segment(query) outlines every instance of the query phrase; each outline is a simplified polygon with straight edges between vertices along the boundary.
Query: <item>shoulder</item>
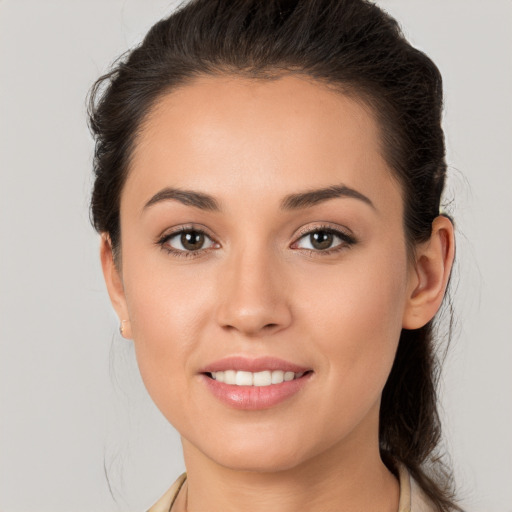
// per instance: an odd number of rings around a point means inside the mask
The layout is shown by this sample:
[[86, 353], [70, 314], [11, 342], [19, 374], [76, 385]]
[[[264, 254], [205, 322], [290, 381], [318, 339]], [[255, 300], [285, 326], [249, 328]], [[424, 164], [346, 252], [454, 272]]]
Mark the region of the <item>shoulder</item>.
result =
[[178, 477], [178, 478], [173, 484], [159, 500], [152, 506], [146, 512], [169, 512], [173, 503], [175, 499], [186, 479], [186, 473], [184, 473]]

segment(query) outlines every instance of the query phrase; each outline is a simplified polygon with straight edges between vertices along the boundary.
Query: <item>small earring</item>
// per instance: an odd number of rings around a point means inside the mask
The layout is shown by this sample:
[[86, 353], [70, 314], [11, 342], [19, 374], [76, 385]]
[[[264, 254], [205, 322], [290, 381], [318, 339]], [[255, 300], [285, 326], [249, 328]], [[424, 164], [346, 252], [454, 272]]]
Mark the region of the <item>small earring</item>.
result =
[[124, 338], [124, 324], [129, 320], [122, 320], [119, 327], [119, 331], [122, 337]]

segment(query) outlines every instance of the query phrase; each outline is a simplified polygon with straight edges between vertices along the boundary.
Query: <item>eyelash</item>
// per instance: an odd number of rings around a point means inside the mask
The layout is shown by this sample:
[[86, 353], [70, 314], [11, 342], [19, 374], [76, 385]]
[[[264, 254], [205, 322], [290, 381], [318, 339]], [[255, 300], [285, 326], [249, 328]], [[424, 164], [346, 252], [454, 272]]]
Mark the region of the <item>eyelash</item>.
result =
[[210, 248], [193, 251], [179, 250], [171, 247], [166, 244], [173, 238], [179, 236], [184, 233], [194, 233], [202, 235], [211, 240], [212, 242], [217, 244], [217, 242], [203, 229], [192, 226], [184, 226], [174, 231], [166, 234], [157, 240], [156, 244], [163, 250], [175, 257], [182, 257], [186, 258], [197, 257], [212, 249]]
[[300, 232], [298, 239], [291, 245], [295, 245], [302, 239], [315, 233], [321, 232], [331, 234], [335, 236], [341, 240], [341, 242], [333, 247], [324, 250], [316, 249], [299, 248], [295, 249], [313, 255], [329, 256], [328, 255], [340, 252], [349, 248], [357, 243], [356, 237], [346, 232], [327, 225], [320, 225], [313, 228], [307, 228]]
[[[341, 243], [331, 248], [323, 250], [317, 249], [298, 248], [295, 249], [313, 255], [320, 255], [325, 256], [345, 250], [357, 243], [357, 240], [351, 235], [341, 230], [324, 225], [306, 229], [300, 232], [298, 237], [292, 246], [297, 244], [300, 240], [317, 232], [321, 232], [331, 234], [340, 239]], [[156, 244], [163, 250], [176, 257], [183, 257], [187, 258], [194, 257], [198, 257], [213, 248], [200, 249], [195, 251], [191, 250], [190, 251], [174, 249], [167, 244], [171, 239], [185, 233], [194, 233], [203, 235], [209, 239], [215, 244], [218, 244], [205, 230], [191, 226], [185, 226], [166, 234], [157, 240]]]

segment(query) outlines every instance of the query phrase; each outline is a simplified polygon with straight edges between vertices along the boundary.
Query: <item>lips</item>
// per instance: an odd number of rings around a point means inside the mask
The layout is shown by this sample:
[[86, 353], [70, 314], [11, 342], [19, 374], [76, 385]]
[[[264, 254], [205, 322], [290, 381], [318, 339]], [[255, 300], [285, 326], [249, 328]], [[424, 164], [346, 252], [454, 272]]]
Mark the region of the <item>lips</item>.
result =
[[240, 357], [229, 357], [212, 363], [201, 369], [202, 378], [208, 390], [218, 399], [225, 404], [233, 408], [247, 410], [253, 410], [266, 409], [278, 405], [298, 393], [310, 380], [313, 370], [281, 359], [266, 357], [251, 359]]
[[231, 356], [214, 362], [201, 369], [199, 373], [209, 373], [228, 370], [243, 371], [255, 373], [267, 370], [269, 371], [280, 370], [284, 372], [304, 373], [312, 369], [305, 367], [278, 358], [270, 357], [261, 357], [252, 359], [239, 356]]

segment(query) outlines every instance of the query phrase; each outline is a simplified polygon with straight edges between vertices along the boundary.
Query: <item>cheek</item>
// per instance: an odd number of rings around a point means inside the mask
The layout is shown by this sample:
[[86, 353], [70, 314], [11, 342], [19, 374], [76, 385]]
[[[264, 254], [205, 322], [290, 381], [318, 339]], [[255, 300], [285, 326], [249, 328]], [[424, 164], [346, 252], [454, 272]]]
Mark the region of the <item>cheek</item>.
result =
[[344, 401], [343, 406], [355, 409], [368, 407], [379, 398], [392, 366], [402, 327], [402, 319], [406, 296], [407, 266], [405, 254], [391, 250], [387, 256], [371, 257], [367, 261], [354, 257], [353, 263], [347, 259], [347, 266], [333, 267], [332, 273], [320, 272], [309, 274], [308, 282], [315, 282], [315, 287], [308, 286], [307, 282], [303, 282], [302, 286], [309, 289], [307, 305], [299, 314], [307, 324], [303, 329], [309, 329], [310, 338], [315, 345], [330, 385], [325, 387], [334, 393], [330, 398], [336, 402]]
[[209, 286], [205, 276], [192, 265], [184, 265], [177, 270], [165, 264], [165, 258], [147, 259], [145, 264], [141, 264], [142, 259], [132, 258], [123, 261], [123, 273], [126, 277], [125, 282], [125, 292], [132, 330], [138, 366], [145, 385], [154, 402], [170, 420], [172, 416], [172, 410], [186, 412], [184, 408], [178, 407], [174, 403], [178, 396], [185, 400], [188, 392], [187, 381], [193, 371], [190, 366], [204, 330], [211, 306]]

